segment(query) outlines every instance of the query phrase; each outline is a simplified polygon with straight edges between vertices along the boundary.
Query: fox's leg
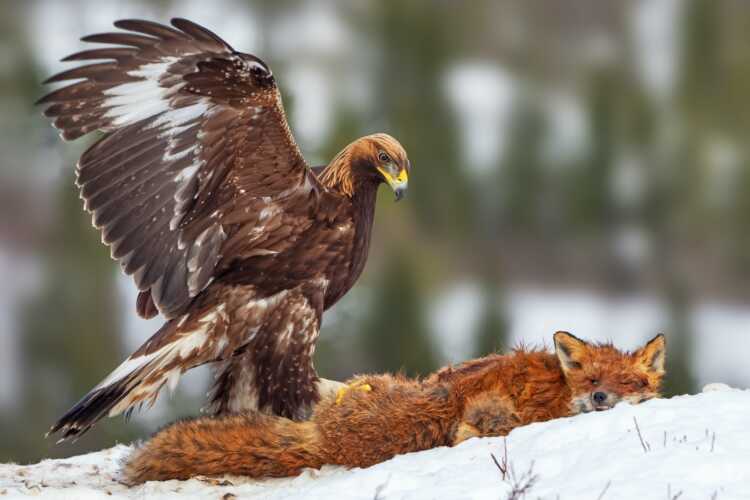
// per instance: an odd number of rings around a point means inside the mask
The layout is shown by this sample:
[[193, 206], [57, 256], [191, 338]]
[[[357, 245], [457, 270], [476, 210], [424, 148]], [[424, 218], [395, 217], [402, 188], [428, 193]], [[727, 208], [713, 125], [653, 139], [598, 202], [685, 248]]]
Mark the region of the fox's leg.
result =
[[470, 401], [466, 406], [452, 443], [454, 445], [472, 437], [499, 436], [507, 435], [510, 431], [521, 423], [520, 419], [516, 413], [513, 403], [506, 397], [490, 395], [476, 398]]

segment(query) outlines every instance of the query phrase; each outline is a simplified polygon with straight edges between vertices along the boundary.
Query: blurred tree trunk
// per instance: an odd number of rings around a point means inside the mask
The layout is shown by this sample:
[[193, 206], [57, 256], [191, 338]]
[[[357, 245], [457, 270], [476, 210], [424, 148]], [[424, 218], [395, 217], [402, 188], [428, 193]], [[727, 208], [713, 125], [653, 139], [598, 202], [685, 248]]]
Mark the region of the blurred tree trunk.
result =
[[477, 326], [476, 337], [476, 347], [474, 353], [475, 357], [485, 356], [489, 354], [498, 352], [502, 353], [507, 352], [510, 347], [509, 342], [509, 331], [508, 322], [501, 308], [500, 288], [496, 281], [488, 282], [484, 288], [482, 312]]
[[[424, 290], [420, 288], [420, 278], [416, 261], [403, 251], [390, 251], [382, 262], [380, 279], [373, 285], [374, 295], [369, 312], [360, 331], [363, 352], [369, 354], [364, 368], [379, 372], [386, 371], [393, 372], [402, 371], [410, 376], [427, 374], [437, 368], [439, 364], [425, 319], [425, 312], [423, 302]], [[456, 335], [464, 335], [464, 332], [456, 332]]]
[[466, 174], [458, 155], [458, 139], [455, 119], [440, 82], [453, 61], [451, 40], [461, 37], [461, 27], [451, 21], [449, 4], [420, 0], [406, 2], [387, 0], [376, 4], [374, 16], [368, 20], [367, 29], [373, 33], [380, 55], [374, 75], [377, 82], [375, 86], [376, 117], [381, 120], [380, 128], [390, 132], [402, 142], [413, 163], [414, 173], [410, 181], [409, 199], [415, 206], [420, 225], [434, 236], [449, 235], [455, 238], [465, 234], [470, 224], [471, 195]]

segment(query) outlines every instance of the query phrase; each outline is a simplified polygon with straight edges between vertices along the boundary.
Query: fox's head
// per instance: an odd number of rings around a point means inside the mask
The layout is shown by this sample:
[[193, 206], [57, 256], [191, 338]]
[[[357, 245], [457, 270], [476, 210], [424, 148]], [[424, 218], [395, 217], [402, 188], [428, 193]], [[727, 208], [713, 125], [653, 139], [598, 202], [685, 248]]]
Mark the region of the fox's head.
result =
[[555, 350], [568, 385], [572, 392], [571, 412], [575, 414], [585, 412], [607, 410], [622, 400], [635, 404], [659, 396], [660, 385], [665, 372], [665, 337], [659, 334], [633, 353], [622, 352], [610, 345], [599, 345], [586, 342], [566, 332], [557, 332], [554, 336]]

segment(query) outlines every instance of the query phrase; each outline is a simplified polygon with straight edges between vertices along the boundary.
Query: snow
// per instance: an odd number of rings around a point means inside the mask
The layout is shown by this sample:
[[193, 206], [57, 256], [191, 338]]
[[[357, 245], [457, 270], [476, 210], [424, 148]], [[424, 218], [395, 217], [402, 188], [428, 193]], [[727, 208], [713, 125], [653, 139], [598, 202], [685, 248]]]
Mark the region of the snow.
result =
[[525, 498], [566, 499], [642, 500], [671, 498], [690, 499], [750, 499], [750, 434], [746, 428], [750, 411], [750, 391], [733, 389], [723, 384], [711, 384], [702, 394], [650, 401], [636, 407], [622, 404], [606, 412], [586, 414], [518, 428], [504, 438], [471, 439], [454, 448], [440, 448], [400, 456], [369, 468], [352, 470], [328, 465], [320, 471], [310, 470], [295, 478], [262, 480], [233, 478], [154, 482], [130, 489], [118, 483], [118, 464], [131, 448], [125, 445], [69, 459], [49, 460], [30, 466], [0, 465], [0, 498], [34, 497], [61, 499], [181, 498], [346, 499], [506, 499], [515, 485], [511, 477], [504, 478], [489, 454], [494, 454], [501, 466], [507, 445], [507, 462], [518, 487], [530, 478], [536, 477]]

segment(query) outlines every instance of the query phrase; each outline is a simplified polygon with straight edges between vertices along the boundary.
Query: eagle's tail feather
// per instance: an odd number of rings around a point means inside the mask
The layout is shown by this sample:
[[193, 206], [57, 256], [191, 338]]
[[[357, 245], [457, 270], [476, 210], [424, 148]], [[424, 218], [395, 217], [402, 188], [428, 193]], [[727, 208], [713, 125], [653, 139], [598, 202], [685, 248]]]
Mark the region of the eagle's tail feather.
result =
[[143, 405], [152, 406], [165, 383], [173, 390], [183, 372], [191, 368], [213, 360], [216, 354], [210, 333], [216, 325], [214, 321], [218, 314], [210, 313], [193, 322], [175, 319], [168, 322], [140, 348], [86, 395], [53, 425], [47, 435], [59, 432], [62, 434], [60, 441], [77, 438], [93, 426], [97, 421], [106, 416], [115, 416], [124, 412], [128, 417], [134, 409]]
[[50, 429], [46, 436], [59, 432], [63, 435], [58, 443], [69, 439], [74, 440], [86, 432], [99, 420], [105, 416], [113, 414], [113, 408], [120, 405], [142, 378], [142, 371], [137, 371], [109, 385], [94, 388], [60, 418]]

